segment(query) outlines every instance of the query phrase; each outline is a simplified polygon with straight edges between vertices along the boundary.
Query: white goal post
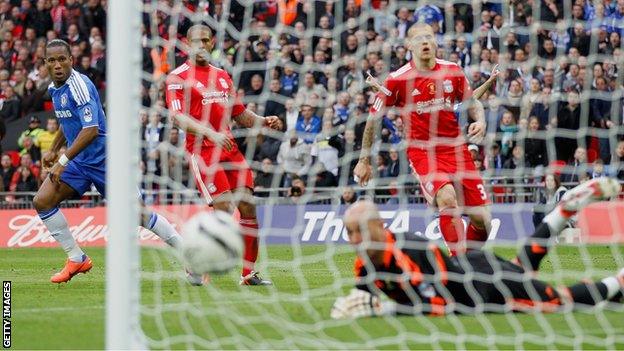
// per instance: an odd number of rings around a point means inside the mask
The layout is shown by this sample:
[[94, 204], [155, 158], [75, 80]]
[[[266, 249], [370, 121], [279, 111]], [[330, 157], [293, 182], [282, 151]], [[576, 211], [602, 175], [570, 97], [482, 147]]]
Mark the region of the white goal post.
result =
[[108, 7], [107, 65], [111, 68], [107, 72], [107, 88], [106, 107], [108, 132], [107, 141], [107, 188], [116, 190], [107, 192], [108, 241], [106, 252], [106, 348], [115, 350], [130, 349], [145, 349], [139, 322], [140, 292], [140, 274], [139, 269], [140, 255], [137, 235], [128, 228], [136, 228], [139, 223], [139, 201], [137, 194], [140, 174], [138, 167], [140, 146], [138, 138], [139, 124], [137, 117], [140, 105], [141, 54], [140, 47], [140, 0], [109, 0]]

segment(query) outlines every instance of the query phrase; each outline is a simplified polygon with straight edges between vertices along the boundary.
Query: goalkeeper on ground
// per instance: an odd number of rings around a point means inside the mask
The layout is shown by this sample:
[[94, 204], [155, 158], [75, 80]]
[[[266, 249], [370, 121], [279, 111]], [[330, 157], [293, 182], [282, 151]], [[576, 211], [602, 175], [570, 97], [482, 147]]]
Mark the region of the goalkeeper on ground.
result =
[[[624, 288], [624, 268], [616, 275], [594, 282], [580, 282], [571, 286], [558, 288], [535, 278], [541, 260], [546, 256], [549, 246], [564, 227], [567, 219], [589, 203], [606, 199], [617, 195], [621, 188], [618, 182], [610, 178], [597, 178], [576, 187], [565, 194], [557, 208], [547, 215], [512, 261], [503, 259], [490, 252], [479, 250], [470, 250], [466, 254], [450, 258], [435, 243], [414, 235], [393, 233], [386, 229], [375, 205], [369, 201], [356, 202], [345, 212], [344, 221], [351, 244], [356, 248], [358, 256], [355, 263], [356, 287], [348, 296], [338, 298], [334, 304], [331, 313], [332, 318], [351, 318], [395, 313], [402, 314], [434, 314], [524, 311], [529, 310], [556, 311], [568, 306], [576, 307], [591, 306], [607, 300], [621, 302]], [[382, 303], [378, 297], [382, 292], [394, 301]]]

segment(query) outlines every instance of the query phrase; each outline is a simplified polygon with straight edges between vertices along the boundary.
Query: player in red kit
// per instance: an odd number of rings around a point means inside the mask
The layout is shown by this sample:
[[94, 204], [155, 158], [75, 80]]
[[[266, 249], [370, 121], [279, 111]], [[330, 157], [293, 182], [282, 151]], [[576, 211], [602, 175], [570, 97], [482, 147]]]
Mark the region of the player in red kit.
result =
[[190, 47], [189, 60], [172, 71], [167, 78], [166, 87], [167, 105], [175, 124], [187, 132], [186, 147], [197, 186], [202, 195], [215, 209], [232, 213], [235, 205], [240, 213], [240, 224], [242, 228], [245, 247], [243, 269], [240, 281], [240, 285], [272, 285], [270, 281], [260, 278], [254, 267], [258, 252], [258, 225], [252, 191], [254, 186], [252, 173], [244, 157], [237, 147], [229, 126], [232, 119], [241, 126], [251, 128], [268, 127], [281, 130], [282, 124], [277, 116], [261, 117], [246, 109], [236, 95], [232, 80], [226, 71], [210, 65], [210, 52], [213, 48], [212, 33], [209, 27], [202, 25], [194, 25], [187, 31], [187, 39]]
[[[490, 220], [489, 203], [481, 178], [475, 167], [465, 141], [461, 134], [454, 108], [458, 103], [475, 109], [476, 121], [468, 126], [469, 141], [478, 143], [483, 139], [486, 129], [483, 105], [474, 98], [469, 84], [461, 68], [455, 63], [436, 59], [435, 54], [437, 47], [434, 33], [430, 26], [423, 24], [416, 24], [409, 29], [406, 43], [414, 58], [410, 62], [388, 76], [378, 93], [371, 109], [364, 133], [361, 157], [353, 172], [362, 186], [366, 184], [371, 175], [370, 152], [376, 123], [387, 106], [394, 106], [400, 110], [406, 132], [407, 154], [411, 167], [419, 179], [422, 191], [429, 203], [437, 206], [440, 214], [440, 230], [452, 254], [465, 250], [467, 240], [474, 245], [487, 240]], [[462, 211], [470, 217], [468, 228], [464, 230], [461, 218]]]

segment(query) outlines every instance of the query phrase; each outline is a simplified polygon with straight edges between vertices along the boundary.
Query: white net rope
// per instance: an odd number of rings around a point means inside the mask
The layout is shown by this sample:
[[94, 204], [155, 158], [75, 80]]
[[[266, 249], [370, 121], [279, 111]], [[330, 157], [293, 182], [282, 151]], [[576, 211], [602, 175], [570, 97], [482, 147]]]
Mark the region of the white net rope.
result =
[[[428, 206], [408, 165], [403, 111], [391, 108], [376, 132], [373, 155], [374, 180], [364, 189], [353, 182], [353, 168], [359, 157], [363, 130], [375, 93], [365, 82], [367, 71], [382, 82], [390, 72], [397, 70], [411, 59], [404, 40], [408, 26], [419, 19], [434, 26], [439, 58], [460, 63], [473, 89], [485, 82], [496, 63], [502, 72], [495, 85], [480, 98], [486, 108], [487, 134], [484, 144], [475, 146], [473, 157], [485, 180], [486, 192], [496, 209], [495, 228], [529, 235], [533, 230], [530, 214], [552, 209], [552, 202], [534, 205], [547, 195], [544, 185], [545, 175], [557, 172], [568, 187], [601, 173], [624, 177], [624, 146], [622, 139], [622, 62], [619, 34], [624, 25], [614, 14], [617, 8], [607, 8], [603, 19], [598, 1], [580, 1], [475, 1], [471, 2], [415, 1], [143, 1], [144, 90], [141, 134], [144, 200], [179, 225], [205, 203], [197, 190], [184, 147], [185, 132], [171, 126], [165, 101], [166, 75], [186, 60], [186, 31], [192, 24], [205, 24], [213, 29], [215, 46], [210, 63], [227, 71], [247, 108], [261, 115], [278, 115], [284, 123], [284, 131], [237, 127], [232, 121], [233, 135], [255, 175], [255, 200], [260, 221], [260, 253], [256, 269], [275, 283], [268, 287], [238, 287], [239, 270], [214, 278], [203, 288], [188, 285], [178, 258], [170, 250], [150, 249], [142, 250], [141, 327], [150, 348], [252, 348], [256, 349], [331, 348], [528, 348], [621, 348], [624, 342], [621, 305], [607, 304], [598, 308], [549, 314], [537, 312], [460, 315], [387, 317], [347, 320], [330, 320], [330, 309], [336, 297], [346, 295], [354, 285], [353, 267], [354, 251], [345, 241], [346, 235], [340, 217], [353, 196], [369, 196], [381, 205], [392, 231], [418, 231], [428, 238], [439, 238], [435, 209]], [[569, 285], [581, 278], [599, 279], [613, 274], [624, 262], [620, 206], [606, 209], [613, 223], [612, 243], [593, 245], [581, 243], [574, 228], [552, 248], [538, 277], [555, 285]], [[316, 122], [299, 126], [299, 115], [309, 108]], [[458, 117], [464, 133], [471, 112], [459, 107]], [[523, 240], [519, 239], [499, 254], [510, 259]], [[413, 219], [418, 217], [423, 226], [414, 228]], [[578, 7], [586, 13], [576, 20]]]

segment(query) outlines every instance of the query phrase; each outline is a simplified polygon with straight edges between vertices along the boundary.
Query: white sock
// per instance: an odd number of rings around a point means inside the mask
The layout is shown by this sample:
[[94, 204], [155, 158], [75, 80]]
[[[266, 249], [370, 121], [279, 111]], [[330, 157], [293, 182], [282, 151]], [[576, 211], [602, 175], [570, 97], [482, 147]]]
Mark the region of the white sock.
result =
[[558, 205], [554, 210], [544, 217], [543, 222], [549, 226], [552, 236], [556, 236], [564, 229], [568, 219], [561, 214], [561, 210]]
[[66, 220], [63, 214], [57, 207], [51, 210], [39, 212], [39, 216], [48, 229], [51, 235], [60, 245], [67, 254], [70, 260], [76, 262], [82, 262], [83, 260], [84, 253], [78, 245], [71, 234]]
[[607, 288], [607, 295], [606, 299], [608, 299], [612, 298], [623, 288], [620, 283], [618, 279], [615, 277], [608, 277], [601, 280], [601, 281]]
[[150, 230], [160, 237], [163, 241], [174, 248], [178, 248], [180, 244], [182, 239], [180, 235], [166, 218], [152, 211], [148, 222], [146, 228]]

